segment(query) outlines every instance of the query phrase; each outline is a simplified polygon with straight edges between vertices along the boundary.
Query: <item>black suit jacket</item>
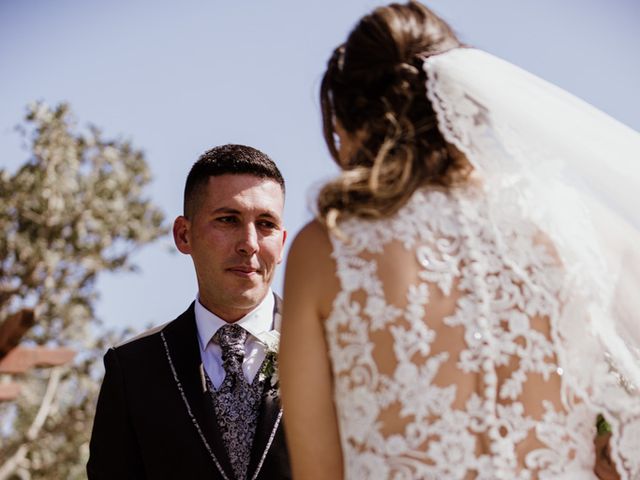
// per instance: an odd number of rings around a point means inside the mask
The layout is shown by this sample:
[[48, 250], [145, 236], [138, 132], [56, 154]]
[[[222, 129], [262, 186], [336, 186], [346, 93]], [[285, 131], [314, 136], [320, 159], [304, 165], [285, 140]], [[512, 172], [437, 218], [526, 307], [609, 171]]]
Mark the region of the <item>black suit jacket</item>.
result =
[[[209, 395], [203, 388], [201, 363], [193, 303], [180, 317], [169, 323], [145, 333], [135, 339], [108, 351], [104, 358], [106, 370], [98, 401], [90, 445], [90, 456], [87, 466], [89, 480], [108, 479], [235, 479], [222, 439]], [[264, 392], [247, 478], [259, 480], [290, 479], [291, 475], [281, 419], [282, 413], [278, 398]], [[275, 315], [279, 315], [281, 301], [276, 297]]]

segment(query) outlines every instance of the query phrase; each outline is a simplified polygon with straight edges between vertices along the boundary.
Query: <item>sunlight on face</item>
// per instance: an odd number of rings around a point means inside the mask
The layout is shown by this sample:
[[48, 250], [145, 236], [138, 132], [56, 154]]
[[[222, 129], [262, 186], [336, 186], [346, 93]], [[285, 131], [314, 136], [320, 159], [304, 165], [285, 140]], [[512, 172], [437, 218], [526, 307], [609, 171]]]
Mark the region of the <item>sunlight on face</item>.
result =
[[276, 267], [282, 260], [283, 248], [286, 235], [282, 218], [284, 203], [284, 194], [281, 187], [277, 182], [247, 174], [238, 175], [226, 174], [210, 178], [198, 209], [191, 220], [186, 220], [188, 246], [180, 251], [191, 255], [197, 275], [201, 303], [208, 309], [227, 321], [236, 321], [254, 308], [263, 300], [269, 289]]

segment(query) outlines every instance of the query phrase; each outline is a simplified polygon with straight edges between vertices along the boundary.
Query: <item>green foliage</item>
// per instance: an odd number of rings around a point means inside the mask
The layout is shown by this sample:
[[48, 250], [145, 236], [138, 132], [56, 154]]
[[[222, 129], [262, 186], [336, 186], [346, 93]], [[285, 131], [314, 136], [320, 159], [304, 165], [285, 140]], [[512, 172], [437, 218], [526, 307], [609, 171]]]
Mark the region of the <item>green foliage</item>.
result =
[[597, 434], [600, 435], [604, 435], [612, 432], [612, 429], [610, 425], [606, 420], [602, 414], [598, 414], [597, 419], [596, 425], [597, 427]]
[[55, 391], [55, 399], [35, 439], [26, 435], [42, 403], [43, 396], [51, 381], [51, 371], [44, 369], [31, 372], [20, 380], [23, 391], [17, 402], [0, 405], [0, 426], [0, 459], [9, 459], [24, 445], [28, 445], [28, 452], [17, 468], [29, 470], [32, 479], [83, 478], [93, 413], [101, 376], [100, 360], [106, 346], [115, 343], [120, 336], [101, 328], [94, 312], [96, 298], [95, 281], [99, 273], [133, 270], [129, 257], [136, 250], [166, 233], [163, 214], [143, 193], [150, 180], [150, 172], [142, 152], [124, 140], [106, 140], [95, 126], [82, 131], [75, 126], [68, 104], [61, 104], [52, 109], [40, 102], [30, 106], [21, 129], [30, 146], [31, 157], [13, 174], [0, 169], [0, 320], [16, 308], [35, 307], [37, 322], [25, 338], [37, 344], [67, 346], [78, 352], [74, 365], [66, 368]]

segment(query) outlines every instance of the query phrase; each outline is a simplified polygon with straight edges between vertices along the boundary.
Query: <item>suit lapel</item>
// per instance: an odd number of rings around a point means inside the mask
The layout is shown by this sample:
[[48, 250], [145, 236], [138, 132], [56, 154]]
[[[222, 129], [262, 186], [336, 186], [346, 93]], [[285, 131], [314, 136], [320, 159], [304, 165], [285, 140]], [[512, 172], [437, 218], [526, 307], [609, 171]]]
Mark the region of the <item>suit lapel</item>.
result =
[[[273, 440], [280, 423], [282, 415], [279, 398], [279, 385], [275, 390], [271, 386], [270, 379], [266, 379], [253, 443], [248, 471], [248, 477], [251, 479], [256, 479]], [[279, 331], [281, 318], [282, 305], [282, 301], [278, 296], [274, 294], [275, 299], [274, 310], [274, 329]]]
[[282, 312], [282, 300], [279, 296], [274, 293], [274, 310], [273, 314], [274, 318], [274, 330], [280, 332], [281, 328]]
[[264, 391], [253, 443], [248, 471], [251, 479], [256, 478], [272, 443], [281, 419], [282, 411], [280, 407], [279, 398], [275, 392], [270, 391], [270, 384], [268, 378], [265, 383], [265, 391]]
[[176, 384], [184, 402], [187, 412], [203, 444], [223, 478], [233, 478], [232, 471], [218, 427], [217, 421], [211, 399], [205, 387], [194, 314], [194, 303], [181, 316], [162, 330], [161, 334], [167, 355]]

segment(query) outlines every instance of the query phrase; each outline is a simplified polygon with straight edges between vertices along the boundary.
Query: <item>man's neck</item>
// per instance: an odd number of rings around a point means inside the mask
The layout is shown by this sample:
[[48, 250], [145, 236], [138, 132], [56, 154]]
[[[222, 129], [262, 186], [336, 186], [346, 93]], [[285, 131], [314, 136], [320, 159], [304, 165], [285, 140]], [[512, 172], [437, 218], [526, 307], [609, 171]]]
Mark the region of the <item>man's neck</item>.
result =
[[264, 297], [256, 304], [250, 308], [242, 309], [226, 308], [215, 305], [211, 305], [207, 303], [198, 295], [198, 300], [204, 308], [215, 315], [223, 321], [229, 324], [232, 324], [237, 322], [259, 308], [264, 302], [268, 295], [273, 295], [272, 291], [269, 289]]

